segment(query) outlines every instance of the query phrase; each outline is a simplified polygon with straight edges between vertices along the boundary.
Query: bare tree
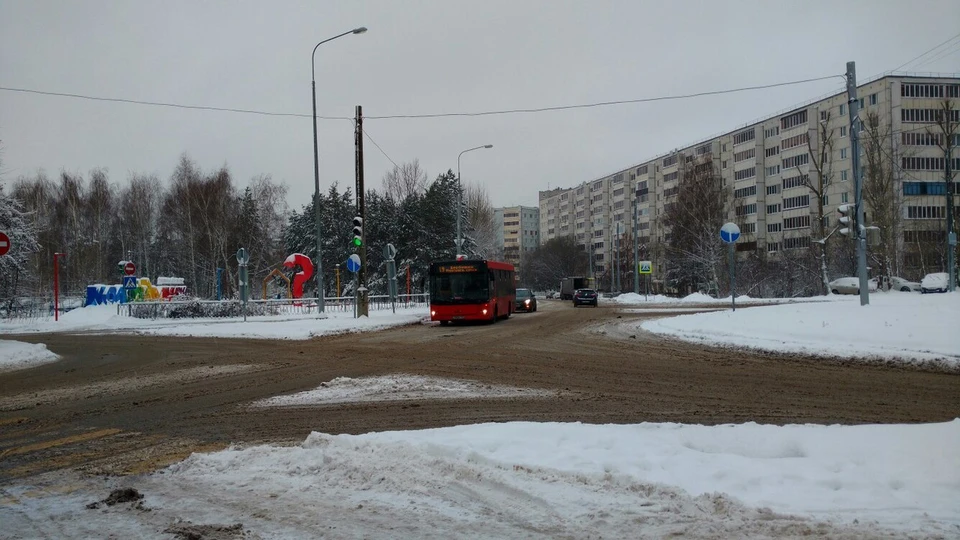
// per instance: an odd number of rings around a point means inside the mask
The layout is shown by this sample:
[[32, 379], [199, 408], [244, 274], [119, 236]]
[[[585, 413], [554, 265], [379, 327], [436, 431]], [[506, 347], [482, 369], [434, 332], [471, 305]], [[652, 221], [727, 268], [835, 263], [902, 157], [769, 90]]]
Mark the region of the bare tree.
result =
[[[928, 130], [928, 134], [936, 136], [937, 145], [944, 154], [944, 178], [946, 217], [944, 224], [945, 239], [941, 246], [944, 253], [943, 264], [944, 270], [948, 269], [951, 256], [955, 266], [959, 254], [958, 245], [950, 246], [949, 241], [950, 233], [960, 234], [960, 220], [957, 215], [957, 208], [954, 201], [954, 195], [957, 188], [956, 180], [957, 176], [957, 171], [952, 162], [957, 158], [952, 153], [957, 145], [958, 131], [960, 124], [960, 111], [951, 99], [944, 99], [941, 103], [935, 119], [936, 127], [932, 130]], [[952, 284], [956, 279], [956, 274], [949, 278]], [[953, 254], [947, 255], [951, 249]]]
[[397, 201], [402, 201], [411, 196], [419, 196], [425, 193], [427, 184], [427, 173], [420, 166], [418, 158], [411, 162], [405, 163], [399, 166], [395, 165], [394, 168], [386, 173], [383, 178], [383, 188], [386, 196], [392, 198]]
[[666, 279], [679, 290], [692, 290], [706, 283], [720, 283], [718, 270], [726, 259], [726, 247], [718, 239], [718, 232], [727, 219], [726, 204], [731, 191], [723, 185], [723, 181], [712, 160], [708, 157], [705, 161], [690, 165], [682, 170], [679, 182], [677, 200], [665, 204], [663, 226], [669, 229], [669, 235], [665, 246], [666, 264]]
[[860, 134], [861, 147], [864, 159], [863, 198], [866, 205], [870, 210], [870, 224], [880, 229], [873, 233], [878, 240], [873, 246], [870, 254], [873, 260], [873, 266], [881, 268], [880, 275], [891, 276], [900, 274], [898, 250], [898, 240], [902, 235], [902, 215], [901, 208], [902, 200], [898, 195], [893, 158], [898, 152], [898, 147], [891, 137], [891, 126], [882, 124], [878, 113], [871, 111], [861, 115], [863, 130]]
[[472, 249], [473, 255], [483, 258], [497, 258], [501, 257], [497, 233], [497, 228], [494, 221], [494, 213], [491, 201], [485, 187], [476, 183], [468, 183], [464, 190], [464, 198], [466, 206], [466, 240], [470, 245], [465, 249]]
[[801, 174], [804, 179], [804, 185], [811, 191], [811, 197], [815, 199], [816, 221], [813, 225], [814, 232], [818, 240], [812, 243], [819, 245], [819, 252], [820, 274], [824, 294], [829, 294], [828, 253], [827, 243], [830, 235], [826, 231], [825, 213], [824, 209], [825, 203], [824, 199], [827, 186], [833, 181], [833, 164], [834, 130], [828, 127], [831, 116], [829, 112], [821, 120], [818, 128], [809, 133], [807, 139], [807, 146], [811, 164], [816, 174], [812, 179], [810, 174]]

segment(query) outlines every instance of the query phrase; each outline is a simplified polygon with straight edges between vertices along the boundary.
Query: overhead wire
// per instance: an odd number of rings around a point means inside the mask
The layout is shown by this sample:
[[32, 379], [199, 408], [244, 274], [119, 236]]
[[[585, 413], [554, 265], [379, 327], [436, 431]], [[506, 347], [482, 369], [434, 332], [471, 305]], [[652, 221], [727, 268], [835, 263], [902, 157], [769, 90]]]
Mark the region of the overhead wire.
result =
[[926, 51], [895, 68], [891, 71], [897, 71], [906, 66], [934, 51], [941, 48], [943, 46], [960, 37], [960, 33], [959, 33]]

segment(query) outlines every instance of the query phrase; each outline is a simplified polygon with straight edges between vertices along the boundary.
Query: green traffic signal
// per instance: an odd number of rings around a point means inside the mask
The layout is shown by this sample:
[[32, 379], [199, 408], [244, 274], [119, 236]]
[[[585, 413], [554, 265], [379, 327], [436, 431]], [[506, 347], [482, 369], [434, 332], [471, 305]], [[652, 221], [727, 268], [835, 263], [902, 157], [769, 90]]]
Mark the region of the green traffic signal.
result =
[[354, 236], [352, 242], [354, 246], [359, 247], [362, 245], [362, 240], [360, 236]]

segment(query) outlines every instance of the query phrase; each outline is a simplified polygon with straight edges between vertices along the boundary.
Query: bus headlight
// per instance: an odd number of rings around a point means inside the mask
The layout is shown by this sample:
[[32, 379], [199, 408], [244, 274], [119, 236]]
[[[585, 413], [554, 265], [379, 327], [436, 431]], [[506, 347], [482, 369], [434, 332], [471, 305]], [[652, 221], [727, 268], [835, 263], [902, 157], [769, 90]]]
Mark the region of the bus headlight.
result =
[[527, 299], [526, 301], [525, 299], [525, 303], [528, 307], [529, 306], [531, 301], [529, 300], [531, 299]]
[[483, 309], [482, 312], [483, 315], [487, 315], [488, 311], [487, 309]]

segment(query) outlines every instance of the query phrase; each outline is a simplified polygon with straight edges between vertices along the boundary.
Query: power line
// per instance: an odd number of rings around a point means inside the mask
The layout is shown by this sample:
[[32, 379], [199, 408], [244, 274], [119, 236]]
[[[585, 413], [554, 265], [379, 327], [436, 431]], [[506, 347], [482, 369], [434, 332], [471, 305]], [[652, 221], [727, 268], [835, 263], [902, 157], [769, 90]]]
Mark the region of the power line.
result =
[[934, 51], [938, 49], [944, 45], [960, 37], [960, 34], [957, 34], [943, 42], [913, 58], [893, 69], [892, 71], [897, 71], [904, 67]]
[[919, 68], [932, 63], [936, 62], [959, 52], [960, 52], [960, 40], [945, 49], [939, 54], [917, 65], [916, 68]]
[[520, 109], [512, 109], [475, 112], [443, 113], [399, 115], [366, 116], [369, 119], [410, 119], [456, 117], [471, 117], [513, 114], [548, 112], [567, 110], [661, 101], [686, 99], [698, 97], [772, 88], [826, 80], [838, 77], [843, 77], [843, 75], [831, 75], [821, 77], [770, 84], [696, 93], [633, 99], [547, 107]]
[[367, 133], [366, 129], [362, 129], [364, 134], [378, 149], [395, 167], [399, 167], [396, 162], [392, 159], [385, 152], [376, 141], [375, 142], [371, 136]]
[[[451, 117], [471, 117], [516, 114], [524, 114], [610, 106], [672, 100], [679, 100], [700, 97], [766, 89], [826, 80], [843, 75], [829, 75], [821, 77], [770, 84], [684, 94], [653, 97], [536, 108], [512, 109], [471, 112], [384, 115], [380, 116], [364, 116], [367, 120], [436, 118]], [[306, 114], [263, 111], [259, 110], [204, 106], [138, 100], [123, 98], [112, 98], [71, 93], [55, 92], [13, 87], [0, 87], [0, 90], [6, 91], [89, 100], [196, 110], [203, 110], [284, 117], [313, 118]], [[354, 120], [350, 117], [317, 116], [325, 120]]]
[[[33, 94], [81, 99], [97, 101], [114, 102], [143, 105], [198, 110], [203, 110], [249, 114], [269, 116], [290, 117], [312, 118], [312, 115], [293, 113], [270, 112], [266, 111], [208, 106], [187, 105], [171, 103], [146, 101], [121, 98], [113, 98], [67, 93], [8, 87], [0, 87], [0, 90]], [[335, 117], [317, 116], [326, 120], [350, 120], [350, 117]]]

